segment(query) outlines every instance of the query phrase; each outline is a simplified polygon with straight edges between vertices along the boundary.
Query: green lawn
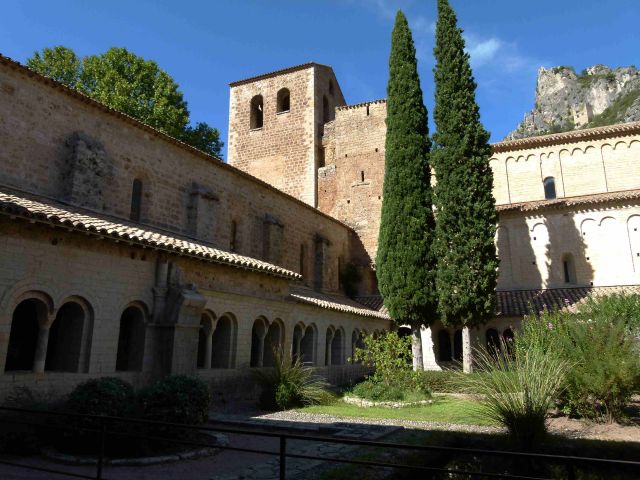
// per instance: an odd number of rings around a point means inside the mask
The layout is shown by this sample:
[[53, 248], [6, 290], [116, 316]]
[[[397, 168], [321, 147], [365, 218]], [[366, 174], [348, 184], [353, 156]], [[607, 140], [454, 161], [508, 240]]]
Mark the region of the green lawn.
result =
[[341, 417], [356, 417], [374, 419], [388, 419], [459, 424], [480, 425], [493, 425], [488, 421], [476, 415], [477, 403], [471, 400], [447, 397], [436, 397], [433, 404], [421, 406], [415, 406], [399, 408], [369, 407], [361, 407], [340, 401], [331, 405], [321, 406], [312, 406], [297, 410], [306, 413], [326, 414]]

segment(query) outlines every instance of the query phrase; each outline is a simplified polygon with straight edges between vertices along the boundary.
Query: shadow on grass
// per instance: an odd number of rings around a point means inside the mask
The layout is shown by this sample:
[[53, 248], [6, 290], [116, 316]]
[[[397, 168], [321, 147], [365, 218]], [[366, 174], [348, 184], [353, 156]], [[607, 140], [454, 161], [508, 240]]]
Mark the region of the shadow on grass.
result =
[[[613, 467], [609, 465], [602, 467], [586, 464], [574, 463], [572, 473], [566, 464], [538, 460], [482, 455], [461, 455], [444, 452], [418, 452], [407, 450], [363, 448], [349, 455], [354, 459], [473, 472], [480, 473], [505, 474], [557, 479], [596, 480], [600, 479], [633, 480], [640, 478], [638, 467]], [[569, 438], [558, 435], [549, 435], [543, 443], [527, 453], [534, 453], [637, 461], [640, 457], [640, 442], [624, 442]], [[387, 442], [408, 444], [510, 451], [518, 451], [506, 434], [491, 434], [418, 430], [405, 429], [386, 438]], [[372, 468], [350, 465], [343, 465], [326, 469], [315, 478], [319, 480], [374, 479], [443, 479], [467, 480], [487, 478], [479, 475], [446, 473], [376, 467]]]

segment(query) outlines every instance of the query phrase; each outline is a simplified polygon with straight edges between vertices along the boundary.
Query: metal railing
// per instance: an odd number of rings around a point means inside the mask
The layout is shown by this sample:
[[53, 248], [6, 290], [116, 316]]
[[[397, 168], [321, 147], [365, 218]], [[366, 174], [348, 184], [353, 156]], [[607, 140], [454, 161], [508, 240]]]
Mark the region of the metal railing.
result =
[[[529, 480], [551, 480], [547, 478], [504, 473], [495, 473], [420, 465], [409, 465], [400, 463], [299, 454], [288, 451], [288, 440], [338, 444], [358, 447], [370, 447], [417, 452], [441, 452], [449, 455], [448, 461], [470, 455], [508, 458], [545, 464], [565, 465], [567, 479], [572, 480], [576, 479], [576, 468], [594, 467], [599, 468], [618, 469], [635, 473], [640, 477], [640, 461], [635, 461], [498, 450], [492, 450], [429, 445], [417, 445], [350, 439], [316, 435], [270, 432], [252, 429], [209, 426], [198, 426], [136, 419], [130, 418], [41, 411], [7, 407], [0, 407], [0, 412], [35, 415], [90, 421], [98, 426], [97, 428], [66, 424], [49, 425], [7, 416], [1, 417], [4, 423], [18, 424], [47, 429], [83, 431], [98, 434], [99, 444], [94, 475], [88, 475], [10, 461], [0, 457], [0, 465], [15, 467], [76, 478], [104, 480], [103, 472], [106, 460], [105, 449], [107, 436], [116, 436], [156, 441], [187, 446], [210, 448], [279, 457], [279, 479], [284, 480], [286, 476], [287, 459], [301, 459], [354, 465], [370, 468], [376, 467], [400, 469], [416, 472], [468, 475], [486, 478]], [[119, 424], [130, 424], [152, 427], [170, 428], [186, 431], [214, 432], [279, 439], [278, 451], [247, 448], [228, 445], [217, 445], [203, 442], [135, 433], [112, 429]]]

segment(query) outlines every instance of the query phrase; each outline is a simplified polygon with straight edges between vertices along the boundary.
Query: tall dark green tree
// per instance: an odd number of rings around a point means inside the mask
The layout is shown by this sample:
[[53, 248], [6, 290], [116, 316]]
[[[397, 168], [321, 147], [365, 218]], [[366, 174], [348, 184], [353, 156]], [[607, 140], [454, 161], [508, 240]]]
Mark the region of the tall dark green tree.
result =
[[436, 319], [435, 266], [432, 244], [435, 225], [432, 206], [431, 177], [429, 161], [430, 143], [426, 110], [417, 69], [416, 53], [411, 33], [405, 15], [400, 10], [397, 14], [392, 35], [387, 92], [387, 125], [385, 167], [382, 212], [376, 263], [379, 288], [392, 318], [399, 324], [409, 324], [412, 328], [414, 368], [422, 369], [422, 351], [420, 328]]
[[434, 116], [436, 127], [432, 157], [437, 183], [434, 189], [437, 218], [435, 251], [438, 257], [436, 283], [441, 318], [446, 325], [463, 325], [464, 363], [465, 371], [472, 370], [470, 328], [484, 323], [494, 316], [498, 261], [494, 242], [497, 219], [494, 198], [492, 194], [493, 178], [489, 163], [490, 153], [489, 134], [481, 124], [479, 110], [475, 97], [476, 87], [461, 30], [457, 25], [456, 15], [447, 0], [438, 0], [438, 17], [436, 29], [435, 105]]
[[114, 109], [124, 113], [212, 155], [220, 155], [223, 144], [220, 140], [219, 131], [200, 121], [194, 126], [190, 126], [190, 117], [187, 104], [178, 85], [170, 75], [159, 67], [157, 63], [143, 58], [123, 48], [111, 48], [101, 55], [92, 55], [79, 59], [72, 49], [60, 46], [36, 52], [26, 61], [29, 67], [42, 74], [80, 91]]

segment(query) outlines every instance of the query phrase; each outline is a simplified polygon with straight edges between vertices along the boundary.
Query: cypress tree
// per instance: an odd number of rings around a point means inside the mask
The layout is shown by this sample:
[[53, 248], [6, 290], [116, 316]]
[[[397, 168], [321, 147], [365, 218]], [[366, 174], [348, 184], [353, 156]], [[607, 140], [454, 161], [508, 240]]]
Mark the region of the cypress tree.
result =
[[429, 159], [430, 145], [427, 115], [417, 70], [416, 54], [411, 32], [404, 14], [398, 10], [392, 35], [387, 92], [387, 124], [384, 185], [380, 232], [376, 263], [379, 287], [390, 315], [399, 324], [409, 324], [412, 328], [414, 369], [423, 369], [420, 327], [434, 320], [436, 315], [435, 280], [435, 264], [432, 248], [433, 231], [435, 227], [432, 206]]
[[493, 179], [489, 163], [491, 149], [488, 143], [489, 135], [480, 122], [479, 108], [475, 99], [476, 84], [473, 77], [461, 30], [457, 25], [456, 15], [447, 0], [438, 0], [438, 17], [436, 29], [435, 105], [434, 116], [436, 127], [432, 156], [437, 182], [434, 191], [437, 221], [435, 249], [438, 259], [436, 281], [441, 319], [445, 325], [464, 325], [463, 335], [465, 372], [472, 370], [471, 344], [469, 328], [486, 322], [494, 316], [498, 261], [494, 242], [497, 219], [494, 197], [492, 193]]

